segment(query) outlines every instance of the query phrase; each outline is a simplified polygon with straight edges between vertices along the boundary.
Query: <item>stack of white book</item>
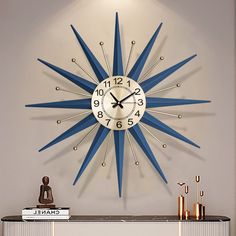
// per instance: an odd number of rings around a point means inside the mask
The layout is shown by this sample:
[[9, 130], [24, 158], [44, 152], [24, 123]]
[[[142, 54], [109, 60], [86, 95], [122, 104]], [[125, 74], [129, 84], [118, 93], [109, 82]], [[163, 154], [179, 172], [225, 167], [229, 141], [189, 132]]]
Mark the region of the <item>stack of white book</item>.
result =
[[22, 211], [22, 219], [25, 220], [38, 220], [61, 219], [69, 219], [70, 217], [70, 208], [66, 207], [62, 207], [64, 208], [24, 208]]

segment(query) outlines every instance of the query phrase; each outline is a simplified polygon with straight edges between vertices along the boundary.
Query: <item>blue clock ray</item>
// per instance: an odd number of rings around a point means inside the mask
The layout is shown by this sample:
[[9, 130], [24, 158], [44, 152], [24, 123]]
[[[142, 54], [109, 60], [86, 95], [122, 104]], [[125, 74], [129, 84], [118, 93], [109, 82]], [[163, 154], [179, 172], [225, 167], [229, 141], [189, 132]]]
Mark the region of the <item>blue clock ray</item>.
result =
[[[125, 132], [124, 130], [118, 131], [120, 130], [116, 130], [115, 132], [114, 130], [114, 137], [115, 149], [116, 159], [117, 173], [118, 185], [119, 197], [121, 197], [122, 191], [122, 184], [123, 170], [124, 150], [124, 146]], [[115, 32], [113, 60], [113, 76], [119, 75], [122, 76], [124, 75], [123, 68], [122, 53], [120, 37], [119, 20], [118, 13], [116, 13], [115, 22]]]
[[80, 121], [75, 125], [56, 138], [39, 150], [39, 152], [40, 152], [62, 141], [70, 137], [75, 134], [80, 132], [85, 129], [97, 123], [97, 121], [93, 114], [91, 114], [89, 115]]
[[202, 100], [184, 99], [179, 99], [169, 98], [151, 97], [147, 97], [146, 100], [146, 107], [149, 108], [165, 107], [172, 106], [186, 105], [199, 104], [204, 103], [208, 103], [211, 101], [207, 100]]
[[96, 58], [86, 44], [80, 35], [76, 30], [72, 24], [71, 27], [75, 35], [83, 50], [93, 70], [97, 77], [100, 82], [104, 80], [104, 79], [108, 77], [108, 75]]
[[36, 104], [29, 104], [25, 106], [27, 107], [50, 108], [57, 108], [74, 109], [91, 109], [91, 99], [78, 99], [76, 100], [59, 101], [57, 102], [42, 103]]
[[50, 68], [56, 72], [69, 80], [75, 84], [91, 94], [92, 94], [95, 88], [96, 88], [96, 84], [93, 83], [82, 78], [67, 71], [63, 69], [49, 63], [43, 60], [39, 59], [37, 60], [39, 61]]
[[165, 79], [170, 75], [176, 71], [184, 65], [190, 61], [197, 56], [196, 54], [174, 65], [152, 77], [146, 80], [141, 83], [140, 84], [145, 93], [147, 92], [154, 87], [159, 83]]
[[107, 128], [101, 125], [100, 126], [96, 134], [88, 152], [84, 160], [76, 177], [73, 184], [74, 186], [79, 179], [83, 173], [89, 163], [92, 159], [103, 142], [107, 136], [110, 131], [111, 130]]
[[143, 133], [140, 128], [138, 124], [129, 129], [129, 130], [132, 135], [143, 151], [146, 155], [149, 160], [160, 175], [164, 181], [166, 184], [167, 182], [167, 180], [163, 172], [156, 159], [154, 154], [153, 153], [144, 136]]
[[132, 78], [133, 80], [137, 81], [142, 70], [144, 66], [148, 56], [149, 55], [153, 45], [159, 33], [162, 26], [162, 23], [161, 23], [146, 46], [141, 54], [135, 63], [128, 75], [128, 77]]
[[181, 140], [187, 143], [196, 147], [200, 148], [200, 146], [196, 144], [176, 131], [172, 129], [168, 126], [153, 116], [151, 115], [147, 112], [146, 111], [144, 115], [140, 121], [152, 127], [169, 135], [176, 138]]
[[123, 68], [122, 54], [120, 38], [119, 22], [118, 13], [116, 13], [115, 28], [115, 34], [114, 47], [113, 70], [113, 76], [119, 75], [122, 76], [124, 75]]
[[121, 197], [122, 189], [122, 183], [123, 169], [124, 151], [125, 132], [124, 130], [123, 130], [121, 131], [114, 131], [114, 135], [115, 149], [116, 157], [117, 173], [118, 183], [119, 197]]

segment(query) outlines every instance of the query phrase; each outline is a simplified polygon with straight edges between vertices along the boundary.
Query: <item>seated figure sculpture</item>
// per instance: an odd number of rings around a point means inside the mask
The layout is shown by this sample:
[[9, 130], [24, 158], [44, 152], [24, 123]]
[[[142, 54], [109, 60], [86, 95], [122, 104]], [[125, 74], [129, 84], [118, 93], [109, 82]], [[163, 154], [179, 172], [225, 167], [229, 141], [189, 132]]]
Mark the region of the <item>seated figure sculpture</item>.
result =
[[38, 208], [55, 208], [55, 205], [51, 204], [53, 203], [53, 199], [52, 190], [50, 186], [48, 186], [49, 182], [49, 178], [48, 176], [44, 176], [42, 179], [43, 185], [40, 186], [40, 190], [39, 201], [40, 205], [37, 205]]

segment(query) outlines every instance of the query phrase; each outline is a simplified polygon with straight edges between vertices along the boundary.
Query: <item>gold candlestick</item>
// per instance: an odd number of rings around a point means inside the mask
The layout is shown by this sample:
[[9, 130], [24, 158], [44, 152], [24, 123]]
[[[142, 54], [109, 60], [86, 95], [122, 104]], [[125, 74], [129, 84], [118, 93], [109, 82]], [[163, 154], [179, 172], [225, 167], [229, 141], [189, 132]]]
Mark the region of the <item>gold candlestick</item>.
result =
[[200, 220], [201, 218], [201, 206], [202, 206], [199, 202], [199, 188], [200, 176], [195, 176], [196, 186], [196, 202], [193, 207], [194, 209], [194, 215], [196, 219], [196, 220]]
[[196, 186], [196, 201], [198, 204], [199, 200], [198, 198], [199, 188], [200, 176], [195, 176]]
[[196, 220], [200, 220], [201, 218], [201, 211], [202, 205], [201, 204], [197, 202], [197, 203], [194, 204], [194, 215]]
[[200, 191], [201, 203], [201, 218], [204, 219], [205, 219], [205, 206], [203, 205], [203, 201], [204, 191]]
[[[181, 190], [180, 192], [180, 194], [178, 198], [178, 216], [180, 220], [182, 220], [185, 214], [184, 199], [184, 197]], [[178, 182], [180, 183], [176, 183], [181, 187], [182, 190], [182, 186], [183, 186], [186, 184], [182, 182]]]
[[190, 211], [188, 209], [188, 196], [187, 195], [189, 191], [189, 187], [187, 184], [185, 187], [186, 201], [186, 206], [185, 215], [185, 219], [188, 220], [190, 216]]

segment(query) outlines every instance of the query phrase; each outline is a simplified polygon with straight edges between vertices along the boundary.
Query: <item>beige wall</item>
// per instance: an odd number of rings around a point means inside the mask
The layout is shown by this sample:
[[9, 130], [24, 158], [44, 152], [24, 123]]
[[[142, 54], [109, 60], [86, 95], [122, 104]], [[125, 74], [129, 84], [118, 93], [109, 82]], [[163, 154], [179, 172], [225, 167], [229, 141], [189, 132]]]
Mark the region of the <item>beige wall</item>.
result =
[[[0, 1], [0, 43], [1, 119], [0, 197], [0, 216], [20, 214], [22, 207], [36, 205], [41, 176], [50, 176], [57, 206], [70, 206], [73, 214], [176, 214], [177, 181], [186, 181], [190, 186], [191, 195], [190, 203], [194, 202], [195, 192], [193, 179], [196, 174], [202, 175], [202, 187], [206, 192], [205, 203], [208, 214], [226, 215], [232, 218], [232, 236], [235, 235], [235, 140], [235, 116], [234, 37], [235, 29], [233, 0], [181, 0], [177, 1], [165, 0], [80, 0], [38, 1], [34, 0], [10, 1]], [[169, 181], [168, 186], [163, 185], [160, 178], [153, 170], [140, 150], [136, 147], [141, 165], [139, 169], [134, 165], [130, 150], [126, 148], [124, 175], [124, 198], [118, 199], [114, 155], [114, 149], [110, 150], [106, 169], [100, 166], [103, 157], [104, 145], [100, 150], [76, 186], [72, 186], [73, 179], [90, 145], [90, 140], [85, 141], [78, 152], [71, 151], [71, 147], [83, 137], [86, 131], [71, 138], [42, 153], [36, 152], [39, 148], [74, 124], [76, 120], [57, 125], [55, 120], [75, 113], [70, 111], [43, 109], [26, 109], [24, 104], [77, 98], [72, 95], [54, 91], [58, 85], [75, 91], [75, 87], [36, 61], [38, 57], [77, 73], [78, 69], [69, 61], [73, 57], [77, 57], [82, 65], [90, 71], [91, 70], [69, 26], [71, 23], [75, 25], [100, 61], [104, 62], [98, 43], [103, 39], [110, 63], [112, 58], [115, 11], [119, 11], [124, 57], [127, 61], [130, 41], [134, 39], [137, 43], [134, 50], [134, 58], [138, 55], [161, 20], [164, 24], [148, 64], [152, 63], [157, 56], [162, 55], [166, 58], [163, 63], [155, 69], [155, 73], [195, 53], [199, 54], [197, 58], [161, 84], [159, 88], [167, 86], [177, 81], [183, 81], [182, 87], [162, 96], [213, 100], [211, 104], [166, 109], [170, 111], [183, 113], [184, 118], [180, 120], [162, 116], [160, 119], [200, 144], [200, 150], [187, 145], [154, 131], [155, 135], [168, 143], [168, 149], [162, 150], [151, 136], [147, 137]]]

